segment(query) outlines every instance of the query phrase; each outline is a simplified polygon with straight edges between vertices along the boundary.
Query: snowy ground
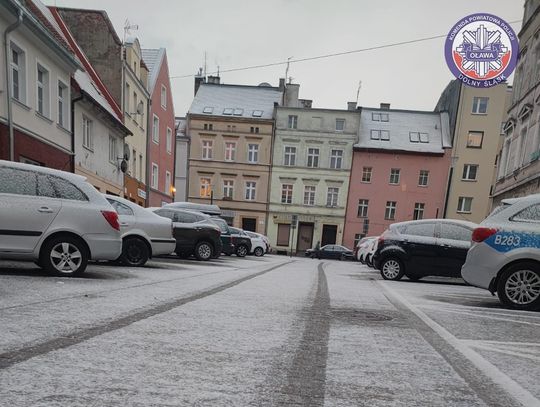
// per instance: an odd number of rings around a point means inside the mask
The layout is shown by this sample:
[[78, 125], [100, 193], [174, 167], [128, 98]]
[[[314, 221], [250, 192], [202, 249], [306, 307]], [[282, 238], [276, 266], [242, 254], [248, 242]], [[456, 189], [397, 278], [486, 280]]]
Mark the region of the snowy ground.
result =
[[488, 292], [464, 285], [460, 280], [438, 279], [392, 282], [383, 281], [377, 273], [358, 263], [269, 256], [240, 259], [232, 256], [205, 263], [158, 258], [143, 269], [91, 265], [84, 278], [58, 278], [46, 276], [30, 263], [0, 262], [0, 406], [258, 406], [285, 405], [302, 406], [540, 406], [540, 338], [540, 313], [504, 310]]

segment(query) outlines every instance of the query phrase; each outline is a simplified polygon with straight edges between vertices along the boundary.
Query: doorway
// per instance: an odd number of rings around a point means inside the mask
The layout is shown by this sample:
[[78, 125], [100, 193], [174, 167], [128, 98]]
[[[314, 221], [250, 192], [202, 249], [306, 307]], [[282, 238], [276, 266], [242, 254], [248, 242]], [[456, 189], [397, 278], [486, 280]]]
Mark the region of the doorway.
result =
[[302, 252], [313, 247], [313, 241], [314, 223], [299, 223], [298, 228], [297, 248], [296, 252]]
[[247, 231], [256, 232], [256, 226], [257, 218], [242, 218], [242, 229]]
[[321, 247], [330, 244], [335, 244], [336, 242], [337, 230], [337, 225], [328, 225], [324, 224], [323, 227], [322, 232], [322, 236]]

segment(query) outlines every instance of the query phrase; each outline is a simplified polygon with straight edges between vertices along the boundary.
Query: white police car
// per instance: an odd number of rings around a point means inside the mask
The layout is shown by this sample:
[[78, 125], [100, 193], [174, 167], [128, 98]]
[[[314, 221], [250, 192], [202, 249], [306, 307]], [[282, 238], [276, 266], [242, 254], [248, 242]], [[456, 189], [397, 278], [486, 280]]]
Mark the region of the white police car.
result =
[[472, 285], [487, 289], [493, 294], [497, 292], [500, 301], [505, 305], [513, 308], [527, 310], [535, 310], [540, 309], [540, 194], [536, 194], [525, 197], [503, 200], [502, 205], [495, 209], [474, 231], [472, 237], [472, 244], [462, 269], [462, 278]]

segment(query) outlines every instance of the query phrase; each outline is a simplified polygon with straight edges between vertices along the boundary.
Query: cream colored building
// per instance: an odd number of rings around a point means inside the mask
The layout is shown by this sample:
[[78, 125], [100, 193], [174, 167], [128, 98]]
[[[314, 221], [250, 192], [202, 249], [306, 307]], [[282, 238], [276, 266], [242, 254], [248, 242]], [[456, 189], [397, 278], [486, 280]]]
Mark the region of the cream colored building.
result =
[[265, 233], [266, 229], [269, 181], [272, 145], [274, 104], [281, 102], [281, 92], [275, 87], [263, 86], [219, 85], [219, 79], [210, 77], [211, 83], [202, 83], [198, 89], [187, 116], [187, 131], [190, 138], [188, 195], [189, 202], [211, 203], [216, 204], [222, 209], [222, 215], [230, 224], [248, 230]]
[[479, 223], [488, 215], [491, 209], [491, 188], [496, 168], [497, 155], [502, 139], [501, 135], [504, 118], [510, 103], [511, 89], [507, 84], [503, 84], [489, 88], [475, 88], [464, 85], [456, 79], [448, 85], [440, 99], [437, 109], [450, 111], [451, 129], [453, 138], [452, 157], [445, 208], [445, 218], [461, 219]]

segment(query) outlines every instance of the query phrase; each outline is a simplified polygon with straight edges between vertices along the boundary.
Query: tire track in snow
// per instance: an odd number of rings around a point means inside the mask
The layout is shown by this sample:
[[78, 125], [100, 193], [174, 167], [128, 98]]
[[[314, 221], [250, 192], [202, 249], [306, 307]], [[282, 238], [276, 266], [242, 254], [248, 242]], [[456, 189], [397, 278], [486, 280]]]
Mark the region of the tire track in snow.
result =
[[291, 261], [287, 261], [273, 266], [267, 269], [197, 293], [192, 295], [163, 303], [159, 305], [134, 312], [120, 318], [101, 324], [87, 328], [75, 331], [67, 335], [51, 339], [41, 343], [24, 347], [19, 349], [0, 354], [0, 370], [5, 369], [16, 364], [21, 363], [34, 357], [46, 354], [50, 352], [66, 348], [78, 344], [96, 337], [128, 326], [139, 321], [161, 314], [191, 302], [205, 298], [231, 288], [244, 282], [263, 275], [278, 268], [291, 263]]

